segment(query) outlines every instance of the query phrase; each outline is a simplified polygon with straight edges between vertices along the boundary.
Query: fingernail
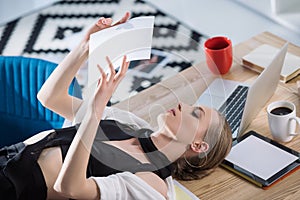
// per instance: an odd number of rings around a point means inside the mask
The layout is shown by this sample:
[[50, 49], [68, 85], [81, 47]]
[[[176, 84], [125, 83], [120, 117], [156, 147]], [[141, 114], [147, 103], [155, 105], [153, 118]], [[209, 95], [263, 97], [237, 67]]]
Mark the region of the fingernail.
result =
[[102, 17], [100, 18], [99, 18], [96, 24], [99, 26], [100, 25], [101, 25], [104, 18]]
[[112, 19], [111, 18], [108, 18], [105, 20], [105, 24], [108, 25], [112, 23]]

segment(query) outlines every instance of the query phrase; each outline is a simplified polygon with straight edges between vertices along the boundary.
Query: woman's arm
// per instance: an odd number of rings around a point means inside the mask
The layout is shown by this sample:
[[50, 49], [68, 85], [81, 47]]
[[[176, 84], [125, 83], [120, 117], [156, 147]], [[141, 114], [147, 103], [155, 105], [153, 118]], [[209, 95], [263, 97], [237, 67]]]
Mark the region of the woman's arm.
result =
[[57, 67], [52, 73], [43, 85], [37, 96], [40, 102], [46, 107], [55, 112], [59, 114], [65, 118], [72, 121], [73, 117], [80, 105], [82, 100], [71, 96], [68, 93], [68, 89], [79, 68], [86, 59], [88, 54], [88, 43], [81, 42], [76, 48], [69, 53], [66, 57]]
[[91, 97], [86, 115], [85, 116], [69, 149], [62, 167], [55, 184], [54, 189], [63, 195], [69, 198], [80, 199], [95, 199], [100, 197], [96, 184], [92, 179], [86, 179], [86, 172], [91, 149], [96, 133], [99, 123], [106, 105], [116, 88], [125, 75], [129, 65], [126, 61], [125, 55], [123, 61], [121, 68], [117, 74], [110, 60], [107, 58], [110, 69], [110, 74], [107, 76], [102, 68], [98, 67], [101, 73], [101, 78], [99, 79], [98, 86], [93, 97]]
[[[49, 77], [44, 84], [38, 94], [37, 97], [44, 106], [57, 113], [69, 120], [72, 121], [76, 113], [82, 102], [82, 100], [72, 96], [68, 95], [68, 89], [72, 81], [79, 69], [86, 60], [88, 56], [89, 42], [89, 38], [91, 34], [104, 29], [112, 26], [112, 20], [109, 18], [106, 19], [102, 17], [101, 19], [88, 30], [83, 39], [77, 47], [73, 49], [57, 67]], [[129, 17], [128, 11], [121, 20], [114, 25], [122, 23], [127, 21]]]

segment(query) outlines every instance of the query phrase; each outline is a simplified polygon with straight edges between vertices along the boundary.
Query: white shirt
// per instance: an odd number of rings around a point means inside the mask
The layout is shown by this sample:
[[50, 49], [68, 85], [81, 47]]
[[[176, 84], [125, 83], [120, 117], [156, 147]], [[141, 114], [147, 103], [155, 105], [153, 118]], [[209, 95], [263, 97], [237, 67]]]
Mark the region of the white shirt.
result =
[[[119, 173], [105, 177], [92, 177], [97, 184], [101, 195], [100, 200], [139, 200], [143, 199], [152, 200], [165, 200], [164, 196], [153, 188], [147, 183], [142, 179], [135, 175], [130, 172], [123, 172]], [[167, 197], [168, 200], [175, 200], [175, 193], [172, 176], [170, 176], [165, 179], [168, 188]]]

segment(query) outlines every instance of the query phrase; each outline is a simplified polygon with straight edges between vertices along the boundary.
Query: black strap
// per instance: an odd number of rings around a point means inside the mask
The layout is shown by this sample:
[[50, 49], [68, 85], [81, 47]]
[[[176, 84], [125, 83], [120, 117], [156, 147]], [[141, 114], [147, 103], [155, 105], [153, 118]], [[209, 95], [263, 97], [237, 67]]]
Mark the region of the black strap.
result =
[[171, 163], [165, 155], [158, 150], [151, 139], [150, 134], [151, 136], [152, 131], [151, 130], [144, 129], [140, 130], [141, 134], [138, 139], [140, 143], [143, 150], [150, 161], [151, 163], [155, 165], [157, 169], [155, 172], [157, 175], [163, 179], [164, 179], [171, 175], [172, 171], [172, 165]]

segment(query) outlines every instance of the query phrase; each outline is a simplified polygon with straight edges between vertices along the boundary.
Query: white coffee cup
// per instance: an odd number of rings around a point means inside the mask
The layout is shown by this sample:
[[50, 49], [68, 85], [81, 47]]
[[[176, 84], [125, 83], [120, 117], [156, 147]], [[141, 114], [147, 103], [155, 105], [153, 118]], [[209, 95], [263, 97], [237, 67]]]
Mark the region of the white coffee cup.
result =
[[272, 136], [276, 141], [281, 142], [288, 142], [292, 140], [295, 135], [299, 134], [300, 133], [296, 133], [297, 124], [300, 125], [300, 119], [296, 115], [296, 107], [292, 102], [286, 101], [276, 101], [268, 105], [267, 109], [269, 126]]

